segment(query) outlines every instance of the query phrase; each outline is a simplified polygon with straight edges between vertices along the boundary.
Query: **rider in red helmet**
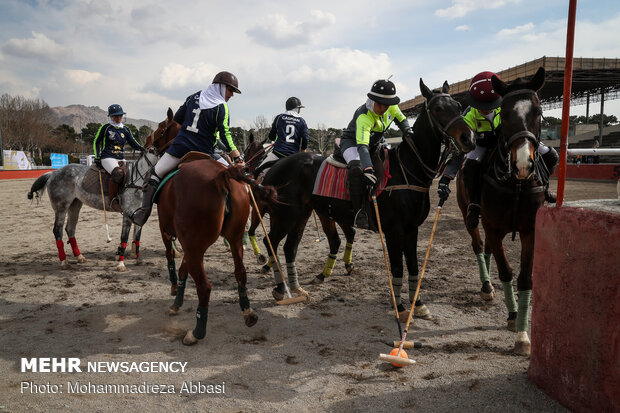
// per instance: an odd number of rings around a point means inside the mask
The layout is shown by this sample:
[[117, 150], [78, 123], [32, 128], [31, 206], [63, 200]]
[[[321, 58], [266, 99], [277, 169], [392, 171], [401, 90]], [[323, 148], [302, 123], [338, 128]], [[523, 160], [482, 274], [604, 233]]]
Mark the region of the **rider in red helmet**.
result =
[[142, 207], [137, 210], [130, 216], [130, 220], [137, 225], [144, 225], [150, 215], [153, 203], [152, 198], [162, 178], [169, 172], [176, 168], [183, 156], [190, 151], [197, 151], [205, 153], [213, 157], [219, 134], [219, 138], [226, 150], [235, 162], [242, 162], [240, 154], [233, 142], [229, 127], [229, 112], [227, 102], [235, 93], [240, 93], [237, 77], [230, 72], [224, 71], [217, 74], [208, 88], [190, 95], [174, 115], [174, 120], [182, 125], [177, 135], [162, 157], [157, 163], [145, 188]]
[[[463, 180], [470, 202], [467, 210], [466, 225], [469, 230], [477, 227], [479, 221], [482, 172], [482, 163], [488, 148], [493, 148], [498, 142], [498, 132], [501, 125], [500, 116], [502, 97], [494, 91], [491, 80], [494, 75], [498, 77], [494, 72], [486, 71], [477, 74], [472, 80], [465, 98], [469, 106], [462, 116], [465, 121], [476, 134], [476, 148], [467, 154], [464, 164], [462, 163], [463, 153], [452, 159], [448, 164], [438, 186], [438, 193], [440, 198], [447, 199], [450, 192], [449, 183], [455, 176], [462, 164]], [[559, 158], [557, 152], [552, 148], [540, 143], [538, 150], [551, 174]], [[545, 197], [548, 202], [555, 203], [555, 195], [546, 190]]]

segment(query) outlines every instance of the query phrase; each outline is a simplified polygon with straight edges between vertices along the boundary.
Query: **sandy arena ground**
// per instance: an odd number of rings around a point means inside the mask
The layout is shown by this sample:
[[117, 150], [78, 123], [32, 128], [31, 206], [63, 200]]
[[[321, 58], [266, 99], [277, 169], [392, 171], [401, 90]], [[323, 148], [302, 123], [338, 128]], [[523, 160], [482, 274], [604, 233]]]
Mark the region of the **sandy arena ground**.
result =
[[[103, 212], [83, 207], [77, 230], [77, 242], [88, 262], [79, 265], [65, 246], [72, 269], [60, 269], [52, 230], [53, 216], [47, 192], [39, 206], [25, 198], [33, 179], [0, 181], [0, 210], [2, 234], [0, 245], [0, 412], [38, 412], [61, 411], [119, 412], [137, 408], [145, 412], [200, 412], [277, 411], [297, 412], [410, 411], [441, 412], [562, 412], [567, 411], [526, 379], [529, 360], [512, 354], [515, 334], [505, 329], [506, 311], [494, 263], [491, 274], [498, 296], [491, 304], [480, 301], [477, 265], [453, 194], [442, 211], [426, 274], [422, 284], [423, 297], [435, 318], [431, 321], [416, 320], [408, 338], [423, 342], [423, 348], [409, 353], [417, 365], [399, 370], [377, 359], [379, 353], [390, 352], [384, 341], [398, 339], [378, 234], [360, 230], [354, 248], [354, 275], [346, 277], [341, 252], [333, 276], [321, 285], [307, 287], [313, 299], [309, 305], [276, 306], [271, 295], [272, 275], [262, 274], [249, 248], [245, 253], [250, 301], [260, 319], [254, 327], [246, 328], [240, 313], [230, 255], [219, 240], [207, 253], [205, 267], [213, 284], [207, 338], [191, 348], [181, 344], [180, 337], [193, 326], [197, 300], [193, 284], [190, 280], [181, 314], [172, 318], [165, 313], [171, 301], [165, 256], [154, 213], [142, 233], [142, 265], [128, 258], [128, 273], [115, 272], [114, 256], [121, 225], [120, 215], [109, 216], [114, 243], [106, 244]], [[327, 241], [315, 242], [317, 232], [311, 219], [300, 247], [297, 264], [301, 282], [310, 280], [322, 270], [328, 251]], [[83, 370], [88, 362], [187, 362], [185, 373], [96, 373]], [[21, 373], [20, 360], [25, 357], [79, 357], [83, 373]], [[70, 393], [69, 386], [79, 384], [162, 384], [174, 394], [114, 394]], [[565, 200], [616, 198], [616, 183], [568, 182]], [[420, 231], [419, 260], [421, 268], [434, 216], [434, 208]], [[61, 394], [34, 394], [21, 383], [30, 381], [40, 389], [57, 385]], [[519, 242], [505, 242], [513, 268], [518, 268]], [[431, 193], [432, 205], [436, 205], [436, 182]]]

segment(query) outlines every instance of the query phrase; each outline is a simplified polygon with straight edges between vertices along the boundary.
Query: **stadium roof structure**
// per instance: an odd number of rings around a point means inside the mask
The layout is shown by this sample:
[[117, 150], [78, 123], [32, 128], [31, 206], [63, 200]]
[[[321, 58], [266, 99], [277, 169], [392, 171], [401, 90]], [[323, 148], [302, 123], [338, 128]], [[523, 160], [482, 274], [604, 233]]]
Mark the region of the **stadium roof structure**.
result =
[[[571, 93], [571, 105], [579, 105], [589, 103], [599, 102], [602, 97], [606, 100], [612, 100], [620, 97], [620, 58], [573, 58], [573, 69]], [[509, 82], [521, 77], [530, 78], [535, 74], [539, 67], [544, 67], [546, 74], [545, 84], [539, 94], [544, 109], [554, 109], [562, 106], [562, 102], [565, 62], [565, 57], [548, 57], [542, 57], [502, 71], [496, 72], [503, 81]], [[399, 107], [407, 117], [416, 117], [423, 108], [424, 100], [423, 95], [419, 95], [414, 98], [400, 103]], [[450, 94], [465, 107], [465, 96], [471, 82], [471, 78], [450, 85]]]

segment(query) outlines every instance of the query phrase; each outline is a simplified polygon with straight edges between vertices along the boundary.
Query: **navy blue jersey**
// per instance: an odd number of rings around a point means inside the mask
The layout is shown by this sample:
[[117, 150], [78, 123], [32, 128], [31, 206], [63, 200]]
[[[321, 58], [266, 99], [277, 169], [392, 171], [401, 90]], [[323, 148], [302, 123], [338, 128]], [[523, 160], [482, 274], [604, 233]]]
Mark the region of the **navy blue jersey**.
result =
[[223, 103], [209, 109], [200, 109], [199, 104], [199, 100], [201, 92], [200, 91], [187, 98], [185, 102], [177, 111], [174, 116], [174, 120], [182, 125], [172, 144], [166, 152], [179, 159], [189, 151], [197, 151], [213, 155], [214, 147], [216, 143], [218, 132], [222, 142], [228, 151], [236, 150], [229, 129], [229, 116], [227, 103]]
[[94, 139], [93, 146], [95, 157], [96, 159], [111, 158], [122, 160], [124, 157], [124, 147], [125, 143], [129, 143], [134, 148], [138, 150], [142, 150], [142, 146], [136, 141], [132, 135], [130, 130], [125, 126], [118, 128], [108, 123], [106, 123], [100, 127]]
[[269, 135], [269, 139], [273, 141], [275, 138], [275, 143], [273, 148], [273, 152], [281, 156], [289, 156], [307, 148], [308, 140], [308, 128], [304, 119], [298, 116], [294, 116], [287, 113], [284, 113], [277, 116], [274, 120]]

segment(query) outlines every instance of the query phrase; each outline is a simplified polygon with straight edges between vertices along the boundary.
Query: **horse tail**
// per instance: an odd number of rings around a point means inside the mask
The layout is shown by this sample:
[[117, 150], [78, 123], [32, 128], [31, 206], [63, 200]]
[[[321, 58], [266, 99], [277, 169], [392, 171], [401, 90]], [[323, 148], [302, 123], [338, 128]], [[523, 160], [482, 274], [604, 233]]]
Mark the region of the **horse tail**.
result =
[[258, 198], [260, 203], [269, 207], [278, 204], [277, 193], [276, 189], [272, 186], [264, 186], [260, 184], [249, 175], [246, 174], [243, 167], [239, 165], [235, 165], [227, 168], [224, 172], [227, 178], [248, 184]]
[[35, 195], [38, 200], [41, 197], [41, 193], [44, 189], [50, 176], [51, 176], [51, 172], [47, 172], [36, 179], [27, 195], [28, 199], [32, 200]]

